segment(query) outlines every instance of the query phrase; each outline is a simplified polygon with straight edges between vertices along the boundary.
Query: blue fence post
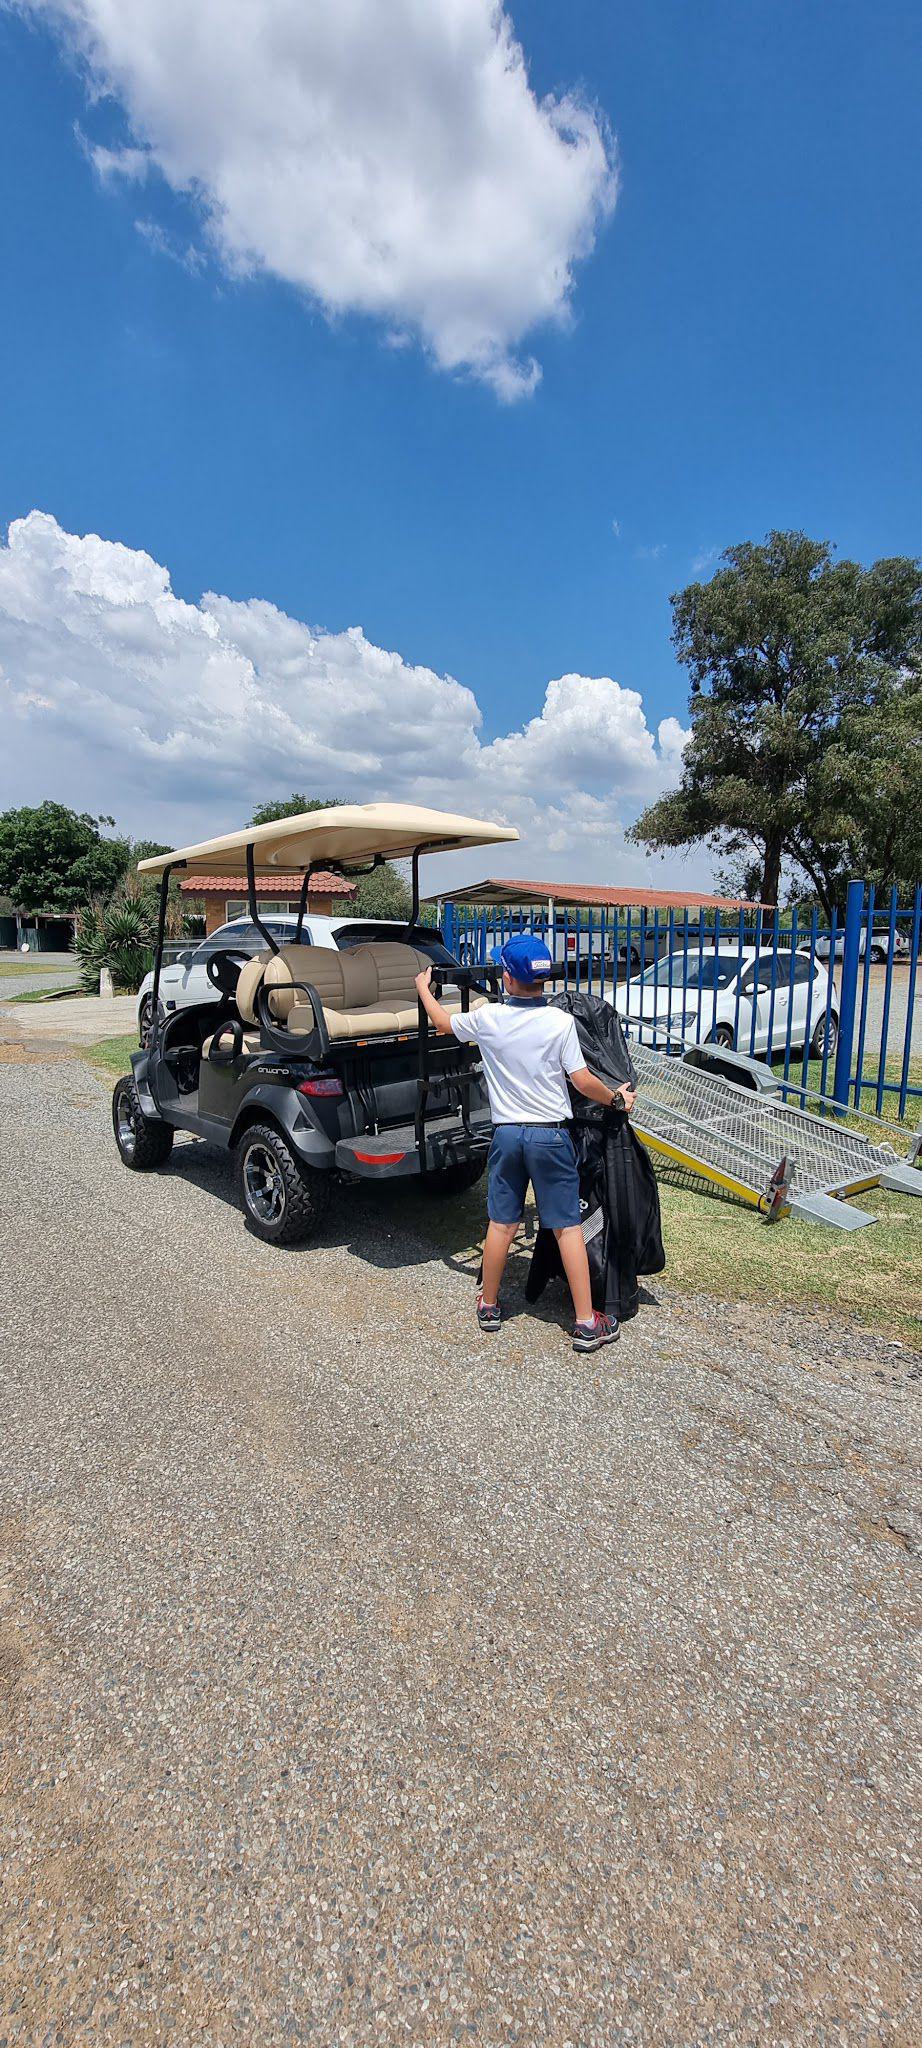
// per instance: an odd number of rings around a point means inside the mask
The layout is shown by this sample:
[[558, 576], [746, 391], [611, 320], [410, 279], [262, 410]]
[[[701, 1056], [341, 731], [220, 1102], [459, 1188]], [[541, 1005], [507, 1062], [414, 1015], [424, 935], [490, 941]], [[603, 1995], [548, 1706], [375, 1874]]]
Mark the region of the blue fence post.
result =
[[444, 904], [443, 911], [443, 937], [446, 948], [454, 957], [455, 953], [455, 907], [453, 902], [449, 901]]
[[[843, 1108], [848, 1105], [856, 1009], [856, 1001], [865, 887], [863, 881], [851, 881], [848, 886], [846, 906], [840, 994], [839, 1027], [832, 1095]], [[830, 959], [830, 974], [834, 968], [834, 961]]]

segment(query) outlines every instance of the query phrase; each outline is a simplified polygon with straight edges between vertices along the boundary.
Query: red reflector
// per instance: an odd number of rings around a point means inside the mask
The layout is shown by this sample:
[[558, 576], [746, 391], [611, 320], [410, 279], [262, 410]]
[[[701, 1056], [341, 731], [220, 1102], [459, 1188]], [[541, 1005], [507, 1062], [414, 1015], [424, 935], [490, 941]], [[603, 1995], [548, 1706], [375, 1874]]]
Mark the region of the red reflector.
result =
[[353, 1154], [357, 1160], [367, 1163], [386, 1165], [398, 1163], [408, 1155], [403, 1151], [388, 1153], [369, 1153], [356, 1150]]
[[298, 1092], [310, 1097], [326, 1097], [341, 1098], [343, 1094], [342, 1084], [336, 1076], [316, 1076], [305, 1080], [298, 1087]]
[[576, 952], [576, 937], [573, 935], [568, 935], [567, 940], [567, 952]]

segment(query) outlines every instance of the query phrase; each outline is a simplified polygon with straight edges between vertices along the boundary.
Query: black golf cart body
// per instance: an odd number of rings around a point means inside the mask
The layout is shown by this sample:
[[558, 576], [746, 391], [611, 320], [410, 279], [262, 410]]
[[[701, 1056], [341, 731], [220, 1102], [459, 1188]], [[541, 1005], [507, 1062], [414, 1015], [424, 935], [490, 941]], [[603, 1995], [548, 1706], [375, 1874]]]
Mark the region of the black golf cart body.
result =
[[[237, 1154], [241, 1199], [251, 1225], [272, 1242], [308, 1236], [323, 1210], [334, 1177], [418, 1178], [445, 1192], [471, 1184], [483, 1170], [491, 1134], [486, 1091], [476, 1047], [434, 1035], [418, 997], [414, 976], [438, 954], [432, 981], [450, 1011], [486, 1001], [496, 978], [490, 969], [462, 967], [418, 925], [420, 854], [517, 838], [510, 828], [406, 805], [339, 806], [260, 827], [140, 863], [161, 877], [160, 918], [153, 991], [154, 1028], [149, 1046], [132, 1056], [132, 1074], [117, 1084], [112, 1111], [119, 1150], [128, 1166], [154, 1166], [167, 1157], [175, 1131], [186, 1131]], [[209, 872], [238, 871], [242, 856], [246, 864], [250, 916], [267, 940], [256, 959], [217, 951], [207, 965], [219, 999], [158, 1018], [157, 996], [170, 874], [177, 868], [206, 865]], [[413, 903], [406, 931], [399, 941], [356, 934], [358, 943], [339, 950], [299, 943], [311, 875], [318, 867], [347, 875], [364, 872], [393, 856], [412, 861]], [[281, 869], [303, 873], [295, 944], [281, 946], [259, 916], [255, 874]]]

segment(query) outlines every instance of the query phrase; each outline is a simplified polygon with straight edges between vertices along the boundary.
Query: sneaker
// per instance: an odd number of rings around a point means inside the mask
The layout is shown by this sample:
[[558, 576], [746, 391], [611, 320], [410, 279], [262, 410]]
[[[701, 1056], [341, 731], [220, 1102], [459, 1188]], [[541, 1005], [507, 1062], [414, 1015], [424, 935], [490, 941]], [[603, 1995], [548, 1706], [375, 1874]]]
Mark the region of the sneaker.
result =
[[492, 1305], [484, 1304], [482, 1294], [478, 1294], [477, 1313], [478, 1324], [481, 1330], [487, 1332], [497, 1331], [501, 1326], [502, 1320], [501, 1311], [498, 1304]]
[[573, 1351], [589, 1353], [617, 1340], [620, 1334], [618, 1322], [597, 1311], [589, 1323], [576, 1322], [573, 1332]]

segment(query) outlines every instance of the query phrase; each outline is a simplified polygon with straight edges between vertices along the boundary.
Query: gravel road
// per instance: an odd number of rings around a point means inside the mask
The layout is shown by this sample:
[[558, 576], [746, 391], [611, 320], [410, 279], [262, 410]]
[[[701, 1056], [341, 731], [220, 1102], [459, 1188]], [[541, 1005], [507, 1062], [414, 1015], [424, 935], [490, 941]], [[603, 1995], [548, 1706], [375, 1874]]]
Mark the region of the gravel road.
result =
[[912, 1450], [919, 1381], [912, 1354], [820, 1319], [678, 1298], [666, 1284], [602, 1361], [574, 1358], [553, 1315], [526, 1314], [517, 1258], [503, 1335], [484, 1341], [472, 1326], [479, 1196], [428, 1214], [418, 1197], [343, 1191], [320, 1246], [285, 1255], [244, 1232], [224, 1160], [188, 1142], [159, 1176], [131, 1176], [117, 1163], [108, 1126], [108, 1087], [78, 1059], [9, 1039], [0, 1050], [4, 1294], [0, 1507], [0, 2048], [282, 2048], [282, 2044], [604, 2048], [714, 2044], [907, 2044], [919, 2035], [913, 1993], [914, 1556], [920, 1525]]

